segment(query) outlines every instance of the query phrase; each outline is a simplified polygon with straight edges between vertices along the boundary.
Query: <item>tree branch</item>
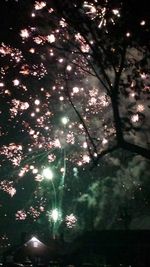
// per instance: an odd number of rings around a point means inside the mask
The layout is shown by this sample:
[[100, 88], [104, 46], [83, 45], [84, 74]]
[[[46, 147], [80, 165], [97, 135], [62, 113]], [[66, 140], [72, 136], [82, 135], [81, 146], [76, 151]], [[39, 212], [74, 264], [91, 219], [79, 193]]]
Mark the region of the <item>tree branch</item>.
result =
[[119, 144], [120, 148], [122, 148], [133, 153], [135, 153], [144, 157], [145, 158], [150, 159], [150, 150], [142, 147], [135, 144], [130, 143], [124, 140]]
[[93, 145], [94, 153], [97, 153], [97, 148], [88, 130], [83, 118], [75, 106], [72, 100], [70, 95], [68, 86], [67, 79], [66, 80], [66, 94], [68, 97], [69, 101], [78, 117], [80, 121], [84, 128], [86, 134], [89, 139], [89, 142], [90, 140], [92, 147]]
[[[93, 157], [93, 161], [95, 166], [97, 166], [99, 160], [106, 155], [111, 153], [120, 148], [118, 147], [120, 146], [116, 145], [103, 151], [99, 154], [98, 153], [97, 157]], [[94, 166], [91, 167], [91, 168], [92, 169]]]

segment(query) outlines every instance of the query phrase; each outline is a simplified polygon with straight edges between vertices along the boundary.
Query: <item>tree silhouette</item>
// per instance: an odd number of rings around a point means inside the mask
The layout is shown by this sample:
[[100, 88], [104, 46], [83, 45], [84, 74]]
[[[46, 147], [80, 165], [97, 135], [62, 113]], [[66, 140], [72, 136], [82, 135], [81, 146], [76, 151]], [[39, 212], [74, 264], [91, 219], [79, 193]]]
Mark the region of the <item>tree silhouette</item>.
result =
[[[66, 93], [70, 102], [83, 125], [89, 142], [89, 153], [95, 163], [104, 155], [109, 153], [119, 148], [123, 149], [142, 156], [149, 159], [150, 157], [148, 132], [149, 128], [148, 116], [149, 108], [149, 45], [148, 38], [149, 34], [147, 16], [147, 12], [143, 7], [143, 3], [138, 5], [135, 1], [130, 2], [126, 1], [119, 3], [116, 1], [61, 1], [52, 1], [52, 5], [57, 15], [67, 23], [68, 33], [68, 46], [71, 51], [76, 50], [77, 56], [85, 59], [87, 66], [83, 69], [98, 79], [99, 83], [99, 90], [105, 91], [110, 101], [113, 118], [113, 126], [115, 130], [113, 138], [109, 138], [109, 144], [106, 149], [99, 149], [99, 145], [95, 141], [82, 115], [74, 103], [70, 92], [69, 83], [70, 77], [66, 73]], [[78, 35], [79, 37], [78, 42], [73, 39]], [[136, 15], [132, 16], [132, 11], [136, 11]], [[88, 47], [85, 52], [83, 46]]]

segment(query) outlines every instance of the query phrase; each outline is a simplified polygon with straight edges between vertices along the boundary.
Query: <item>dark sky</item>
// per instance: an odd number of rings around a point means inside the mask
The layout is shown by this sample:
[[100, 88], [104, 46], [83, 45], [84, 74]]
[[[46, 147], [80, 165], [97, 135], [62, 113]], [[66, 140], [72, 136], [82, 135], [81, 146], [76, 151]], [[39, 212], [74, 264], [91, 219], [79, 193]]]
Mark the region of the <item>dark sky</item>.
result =
[[27, 1], [21, 0], [17, 1], [13, 0], [9, 0], [7, 1], [1, 0], [0, 7], [0, 35], [1, 41], [5, 40], [9, 42], [10, 42], [11, 38], [13, 39], [14, 37], [14, 33], [16, 33], [23, 27], [24, 27], [29, 24], [28, 23], [31, 10], [31, 5], [32, 1], [28, 0]]

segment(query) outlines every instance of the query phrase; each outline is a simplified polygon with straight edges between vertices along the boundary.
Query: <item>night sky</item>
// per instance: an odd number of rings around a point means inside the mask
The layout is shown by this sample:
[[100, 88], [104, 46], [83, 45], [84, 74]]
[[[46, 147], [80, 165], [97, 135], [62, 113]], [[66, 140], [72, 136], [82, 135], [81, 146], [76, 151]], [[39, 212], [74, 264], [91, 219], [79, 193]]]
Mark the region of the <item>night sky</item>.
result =
[[[150, 149], [150, 122], [149, 118], [150, 98], [150, 46], [149, 31], [150, 27], [149, 14], [146, 1], [137, 5], [136, 1], [125, 2], [115, 1], [84, 1], [72, 1], [77, 4], [73, 7], [74, 16], [70, 16], [72, 9], [64, 0], [64, 10], [59, 9], [52, 1], [10, 0], [1, 0], [0, 9], [0, 144], [0, 243], [4, 239], [12, 244], [18, 240], [23, 232], [40, 235], [46, 238], [63, 232], [66, 238], [72, 238], [88, 230], [150, 229], [150, 195], [149, 180], [150, 166], [148, 157], [141, 156], [140, 152], [136, 154], [118, 147], [111, 153], [105, 153], [116, 144], [116, 131], [112, 109], [112, 98], [108, 87], [113, 85], [119, 68], [123, 49], [126, 45], [126, 51], [119, 83], [119, 90], [117, 96], [121, 121], [121, 126], [125, 139], [130, 142], [146, 149]], [[104, 69], [109, 81], [106, 78], [101, 69]], [[70, 8], [65, 14], [65, 5]], [[105, 157], [99, 156], [104, 153]]]

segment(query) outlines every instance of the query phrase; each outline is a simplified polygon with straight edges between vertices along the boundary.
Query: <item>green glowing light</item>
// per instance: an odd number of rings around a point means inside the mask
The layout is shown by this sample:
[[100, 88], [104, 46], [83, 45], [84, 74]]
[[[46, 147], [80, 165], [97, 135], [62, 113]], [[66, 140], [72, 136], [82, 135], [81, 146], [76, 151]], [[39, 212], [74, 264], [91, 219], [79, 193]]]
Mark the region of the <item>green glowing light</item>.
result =
[[49, 180], [52, 180], [53, 178], [53, 173], [51, 169], [49, 168], [45, 168], [42, 173], [42, 174], [44, 177], [45, 178]]
[[68, 123], [69, 119], [67, 117], [63, 117], [61, 120], [64, 125], [66, 125]]
[[56, 207], [55, 209], [53, 209], [51, 213], [51, 217], [55, 224], [59, 219], [60, 217], [60, 213]]

